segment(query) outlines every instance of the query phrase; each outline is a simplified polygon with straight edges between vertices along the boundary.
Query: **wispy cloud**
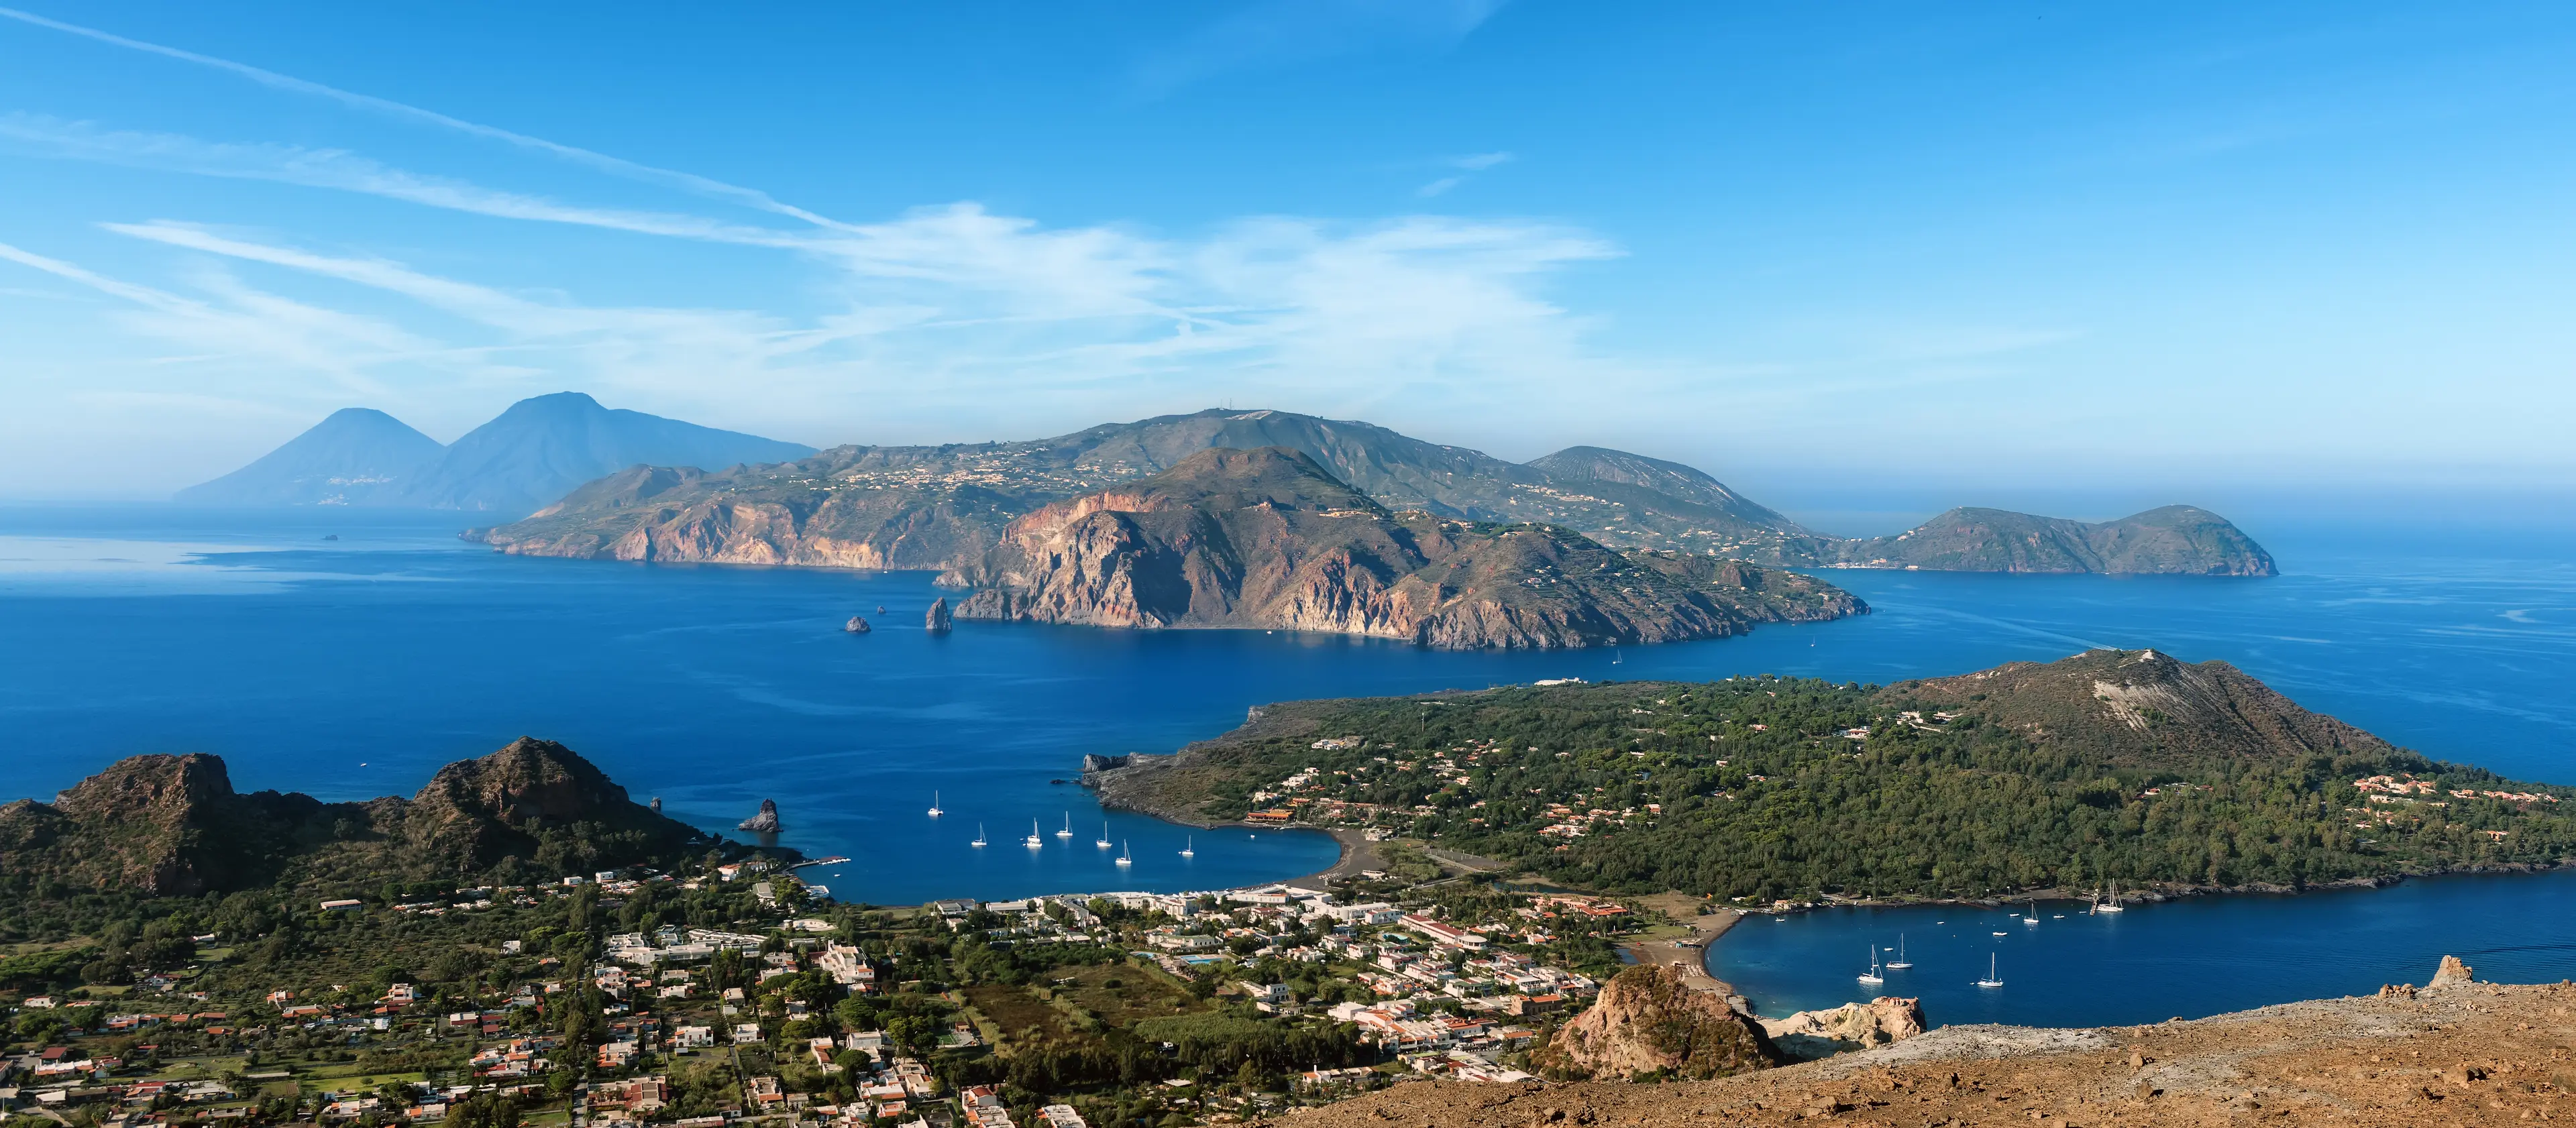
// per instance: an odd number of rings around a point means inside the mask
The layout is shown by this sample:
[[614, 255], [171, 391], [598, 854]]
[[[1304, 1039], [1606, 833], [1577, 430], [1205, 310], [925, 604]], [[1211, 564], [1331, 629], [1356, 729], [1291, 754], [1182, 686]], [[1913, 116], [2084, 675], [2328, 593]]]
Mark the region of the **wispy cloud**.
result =
[[1265, 69], [1390, 50], [1440, 52], [1456, 46], [1502, 6], [1502, 0], [1255, 0], [1140, 59], [1128, 76], [1134, 93], [1150, 99], [1227, 72]]
[[1417, 197], [1430, 198], [1442, 195], [1471, 179], [1473, 174], [1493, 168], [1516, 159], [1512, 152], [1498, 151], [1445, 159], [1443, 163], [1462, 172], [1436, 179], [1421, 186], [1416, 191]]
[[726, 200], [823, 226], [834, 226], [832, 219], [776, 200], [764, 192], [689, 173], [655, 167], [382, 98], [361, 94], [225, 59], [130, 38], [1, 6], [0, 17], [237, 75], [267, 87], [327, 99], [355, 109], [503, 143], [626, 178]]

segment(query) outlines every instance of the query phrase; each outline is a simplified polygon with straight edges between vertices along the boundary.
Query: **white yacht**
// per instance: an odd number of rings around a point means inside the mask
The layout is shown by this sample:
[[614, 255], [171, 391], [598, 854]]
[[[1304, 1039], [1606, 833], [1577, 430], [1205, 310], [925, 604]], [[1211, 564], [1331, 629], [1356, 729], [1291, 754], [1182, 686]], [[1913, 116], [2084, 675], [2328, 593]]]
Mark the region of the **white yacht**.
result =
[[1115, 864], [1120, 867], [1127, 867], [1132, 865], [1132, 859], [1128, 856], [1129, 852], [1125, 844], [1122, 841], [1121, 852], [1119, 857], [1115, 859]]
[[1106, 838], [1108, 826], [1104, 821], [1102, 836], [1095, 843], [1096, 847], [1104, 850], [1110, 848], [1111, 842]]
[[934, 800], [927, 813], [931, 817], [935, 818], [939, 817], [944, 813], [939, 804], [938, 792], [934, 790]]
[[1990, 968], [1989, 975], [1983, 979], [1975, 981], [1975, 985], [1982, 988], [2001, 988], [2004, 984], [1996, 971], [1996, 956], [1990, 952]]
[[1063, 828], [1056, 832], [1056, 837], [1064, 839], [1069, 839], [1073, 837], [1073, 833], [1070, 828], [1069, 812], [1067, 812]]
[[1902, 970], [1909, 969], [1913, 966], [1906, 958], [1904, 953], [1905, 935], [1900, 933], [1900, 952], [1897, 960], [1887, 962], [1884, 966], [1890, 970]]
[[985, 847], [988, 844], [985, 835], [983, 825], [979, 823], [977, 836], [971, 841], [970, 845], [977, 848]]
[[1876, 985], [1884, 983], [1878, 949], [1872, 945], [1869, 969], [1857, 977], [1860, 983], [1870, 985]]
[[1043, 841], [1037, 821], [1033, 820], [1031, 834], [1024, 839], [1024, 845], [1031, 849], [1039, 849], [1043, 847]]
[[1189, 836], [1185, 836], [1185, 846], [1183, 850], [1179, 852], [1181, 857], [1188, 858], [1194, 857], [1195, 853], [1192, 841]]

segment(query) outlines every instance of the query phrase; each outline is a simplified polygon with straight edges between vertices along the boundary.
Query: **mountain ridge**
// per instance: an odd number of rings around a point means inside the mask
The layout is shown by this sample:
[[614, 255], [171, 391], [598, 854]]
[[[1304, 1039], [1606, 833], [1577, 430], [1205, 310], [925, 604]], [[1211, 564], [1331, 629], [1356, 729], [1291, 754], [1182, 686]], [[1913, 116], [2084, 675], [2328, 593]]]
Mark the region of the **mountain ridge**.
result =
[[[1985, 534], [1998, 545], [1914, 561], [1893, 559], [1880, 540], [1915, 554], [1914, 535], [1852, 541], [1818, 534], [1685, 465], [1598, 447], [1569, 447], [1523, 465], [1406, 436], [1379, 426], [1271, 410], [1210, 410], [1093, 427], [1048, 439], [934, 446], [842, 446], [793, 462], [709, 472], [634, 466], [583, 485], [523, 520], [466, 533], [504, 552], [569, 558], [944, 570], [967, 565], [999, 542], [1008, 523], [1061, 499], [1164, 472], [1199, 449], [1295, 449], [1383, 506], [1453, 519], [1553, 524], [1615, 548], [1673, 550], [1783, 567], [1915, 567], [2037, 571], [2140, 570], [2239, 575], [2270, 575], [2270, 556], [2221, 517], [2184, 506], [2197, 522], [2095, 526], [2015, 513]], [[2033, 522], [2082, 550], [2016, 555], [2007, 542]]]

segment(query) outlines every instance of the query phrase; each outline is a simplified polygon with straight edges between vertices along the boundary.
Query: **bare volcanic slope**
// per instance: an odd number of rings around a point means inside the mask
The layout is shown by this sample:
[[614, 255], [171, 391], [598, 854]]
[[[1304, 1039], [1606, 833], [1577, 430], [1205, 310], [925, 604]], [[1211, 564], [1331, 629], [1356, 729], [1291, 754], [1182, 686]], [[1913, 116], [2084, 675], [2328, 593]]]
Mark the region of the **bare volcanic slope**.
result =
[[1878, 1049], [1705, 1081], [1497, 1085], [1445, 1081], [1407, 1084], [1297, 1114], [1290, 1122], [1305, 1128], [1700, 1128], [1704, 1126], [1809, 1124], [2002, 1126], [2142, 1125], [2205, 1128], [2244, 1124], [2521, 1125], [2576, 1116], [2576, 1073], [2566, 1065], [2568, 1030], [2576, 1018], [2576, 986], [2511, 986], [2465, 982], [2420, 990], [2400, 986], [2383, 995], [2299, 1002], [2194, 1020], [2133, 1027], [2054, 1029], [1976, 1025], [1946, 1027]]
[[2073, 752], [2094, 763], [2165, 770], [2248, 761], [2295, 761], [2305, 757], [2386, 756], [2396, 751], [2385, 740], [2332, 717], [2312, 712], [2226, 662], [2187, 663], [2157, 651], [2093, 650], [2051, 663], [2017, 662], [1965, 675], [1892, 685], [1880, 696], [1891, 703], [1949, 712], [2012, 731], [2039, 747]]
[[364, 802], [326, 803], [299, 793], [236, 793], [222, 759], [211, 755], [143, 755], [120, 761], [46, 803], [23, 799], [0, 807], [0, 875], [51, 878], [86, 887], [126, 889], [149, 895], [187, 895], [308, 881], [433, 879], [512, 871], [557, 876], [706, 848], [704, 835], [637, 804], [593, 765], [561, 744], [525, 737], [486, 757], [447, 765], [413, 798], [386, 797]]
[[1898, 536], [1851, 540], [1818, 537], [1784, 538], [1769, 551], [1755, 551], [1748, 558], [1793, 566], [1826, 566], [2027, 573], [2183, 574], [2242, 576], [2275, 576], [2277, 567], [2268, 552], [2225, 518], [2194, 506], [2175, 504], [2108, 522], [2091, 523], [1984, 508], [1954, 508]]
[[1555, 648], [1724, 637], [1765, 621], [1830, 619], [1864, 609], [1857, 599], [1813, 579], [1706, 559], [1623, 554], [1551, 525], [1468, 523], [1417, 511], [1394, 514], [1296, 450], [1203, 450], [1161, 474], [1051, 504], [1014, 522], [982, 560], [942, 578], [945, 583], [982, 588], [961, 606], [958, 617], [1128, 627], [1235, 627], [1324, 631], [1408, 640], [1439, 647]]

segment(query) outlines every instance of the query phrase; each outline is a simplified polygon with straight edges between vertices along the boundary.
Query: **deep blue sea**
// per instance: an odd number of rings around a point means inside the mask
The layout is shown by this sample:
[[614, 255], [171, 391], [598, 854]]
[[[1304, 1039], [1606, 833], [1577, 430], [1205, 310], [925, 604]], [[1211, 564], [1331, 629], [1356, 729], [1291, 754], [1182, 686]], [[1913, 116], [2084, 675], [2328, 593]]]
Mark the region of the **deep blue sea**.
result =
[[[564, 741], [679, 818], [723, 830], [776, 798], [794, 847], [858, 860], [819, 877], [843, 899], [891, 903], [1074, 890], [1212, 888], [1308, 874], [1331, 863], [1335, 848], [1316, 833], [1195, 833], [1196, 858], [1177, 857], [1188, 830], [1100, 811], [1070, 780], [1085, 752], [1163, 751], [1227, 729], [1264, 701], [1517, 683], [1548, 677], [1701, 679], [1766, 672], [1877, 682], [2060, 657], [2089, 646], [2143, 647], [2236, 663], [2299, 701], [2436, 756], [2482, 764], [2521, 778], [2576, 784], [2576, 534], [2446, 535], [2434, 549], [2328, 526], [2258, 529], [2287, 574], [2264, 580], [1828, 573], [1874, 605], [1874, 614], [1825, 625], [1766, 627], [1743, 639], [1569, 654], [1446, 653], [1381, 642], [1260, 632], [1141, 632], [964, 622], [947, 638], [920, 631], [931, 576], [509, 558], [454, 539], [460, 515], [350, 511], [222, 512], [136, 506], [0, 508], [0, 797], [47, 796], [121, 756], [162, 750], [223, 754], [239, 787], [294, 789], [337, 800], [415, 791], [437, 766], [530, 734]], [[2008, 988], [1951, 999], [1934, 981], [1970, 981], [1990, 930], [1850, 912], [1746, 924], [1711, 952], [1715, 967], [1772, 1012], [1845, 998], [1868, 944], [1902, 930], [1920, 950], [1914, 975], [1937, 1021], [2136, 1021], [2422, 979], [2441, 952], [2515, 948], [2500, 964], [2522, 979], [2576, 975], [2576, 906], [2576, 885], [2554, 878], [2442, 880], [2369, 893], [2206, 900], [2014, 933], [2001, 950]], [[1093, 844], [1104, 823], [1136, 861], [1122, 873]], [[838, 629], [855, 612], [878, 624], [864, 637]], [[1048, 832], [1039, 851], [1018, 844], [1033, 820]]]

